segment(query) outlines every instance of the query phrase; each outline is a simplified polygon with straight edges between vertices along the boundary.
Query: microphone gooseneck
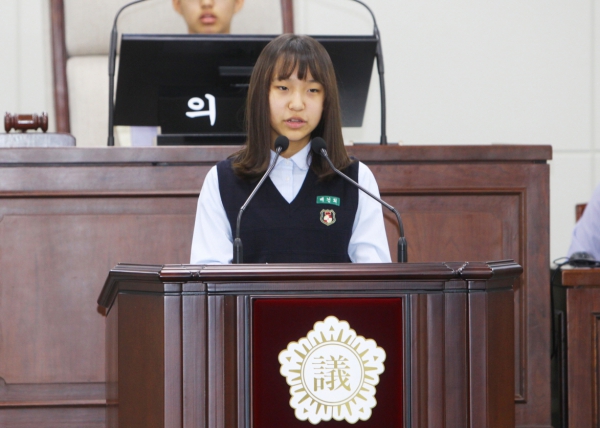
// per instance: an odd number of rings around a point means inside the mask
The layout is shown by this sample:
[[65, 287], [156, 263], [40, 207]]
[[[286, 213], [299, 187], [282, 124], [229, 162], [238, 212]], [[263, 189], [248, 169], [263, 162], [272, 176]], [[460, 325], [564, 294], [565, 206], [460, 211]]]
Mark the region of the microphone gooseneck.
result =
[[387, 145], [386, 124], [386, 98], [385, 93], [384, 70], [382, 47], [380, 34], [374, 13], [367, 4], [360, 0], [351, 0], [360, 4], [366, 8], [372, 17], [374, 26], [374, 35], [377, 41], [376, 52], [376, 57], [380, 88], [381, 114], [381, 126], [380, 145]]
[[128, 7], [147, 0], [135, 0], [121, 7], [115, 16], [111, 33], [111, 37], [109, 51], [109, 112], [108, 135], [107, 146], [114, 146], [114, 80], [116, 57], [116, 49], [118, 36], [117, 27], [118, 19], [122, 11]]
[[404, 233], [404, 229], [400, 214], [395, 208], [370, 192], [346, 175], [340, 171], [334, 166], [327, 153], [325, 141], [321, 137], [316, 137], [311, 142], [311, 149], [314, 153], [323, 157], [328, 163], [334, 172], [374, 199], [394, 213], [396, 216], [399, 227], [399, 231], [400, 235], [398, 243], [398, 250], [397, 259], [399, 263], [407, 263], [407, 242]]
[[275, 166], [279, 157], [282, 152], [286, 151], [289, 146], [289, 139], [282, 135], [281, 135], [276, 138], [274, 145], [275, 149], [275, 157], [267, 170], [246, 201], [240, 209], [237, 217], [235, 238], [233, 245], [233, 255], [232, 264], [238, 264], [243, 263], [243, 245], [240, 236], [240, 231], [241, 219], [244, 212], [248, 205], [263, 183], [268, 177]]

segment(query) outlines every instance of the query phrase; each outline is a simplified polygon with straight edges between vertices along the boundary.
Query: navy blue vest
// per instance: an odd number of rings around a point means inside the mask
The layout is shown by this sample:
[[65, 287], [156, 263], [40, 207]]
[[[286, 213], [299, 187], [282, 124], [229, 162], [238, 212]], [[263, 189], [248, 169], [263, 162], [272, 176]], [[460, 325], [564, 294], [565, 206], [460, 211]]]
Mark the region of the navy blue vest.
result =
[[[265, 181], [244, 212], [241, 222], [241, 237], [243, 244], [243, 262], [248, 263], [316, 263], [349, 262], [348, 248], [358, 205], [358, 189], [354, 186], [337, 176], [330, 180], [320, 182], [314, 172], [310, 168], [296, 198], [290, 204], [284, 199], [270, 179]], [[232, 159], [217, 163], [217, 168], [220, 194], [234, 237], [238, 212], [258, 182], [240, 178], [235, 175], [232, 168]], [[358, 161], [348, 166], [344, 172], [354, 180], [358, 180]], [[330, 199], [324, 198], [317, 201], [320, 196], [333, 197]]]

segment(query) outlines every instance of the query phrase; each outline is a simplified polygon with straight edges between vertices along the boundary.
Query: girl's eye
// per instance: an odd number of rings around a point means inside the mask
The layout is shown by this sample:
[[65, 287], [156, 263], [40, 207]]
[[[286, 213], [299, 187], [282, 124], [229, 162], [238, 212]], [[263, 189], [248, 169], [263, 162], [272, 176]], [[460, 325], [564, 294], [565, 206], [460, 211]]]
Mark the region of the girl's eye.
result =
[[309, 92], [314, 93], [319, 93], [320, 91], [320, 89], [316, 88], [313, 88], [309, 89]]
[[284, 91], [288, 89], [286, 86], [280, 85], [278, 87], [277, 85], [277, 89]]

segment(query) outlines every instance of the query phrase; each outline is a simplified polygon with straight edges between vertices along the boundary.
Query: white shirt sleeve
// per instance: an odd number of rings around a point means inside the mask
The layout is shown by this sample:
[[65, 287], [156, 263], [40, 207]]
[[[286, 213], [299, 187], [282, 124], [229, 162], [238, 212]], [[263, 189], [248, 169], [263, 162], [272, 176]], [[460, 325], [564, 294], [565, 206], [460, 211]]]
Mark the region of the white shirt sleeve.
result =
[[[383, 208], [381, 204], [360, 190], [358, 190], [359, 194], [358, 202], [358, 206], [348, 249], [348, 254], [353, 263], [387, 263], [391, 262], [389, 247], [385, 230], [382, 210]], [[374, 175], [366, 165], [361, 162], [359, 162], [358, 183], [376, 196], [380, 196], [378, 187]]]
[[233, 254], [233, 241], [231, 228], [220, 196], [217, 167], [213, 166], [206, 177], [199, 196], [192, 243], [190, 264], [227, 264], [232, 262]]
[[572, 234], [572, 238], [571, 245], [568, 252], [568, 257], [577, 252], [586, 252], [592, 255], [596, 260], [600, 260], [600, 185], [598, 185], [589, 201], [581, 218], [576, 224]]

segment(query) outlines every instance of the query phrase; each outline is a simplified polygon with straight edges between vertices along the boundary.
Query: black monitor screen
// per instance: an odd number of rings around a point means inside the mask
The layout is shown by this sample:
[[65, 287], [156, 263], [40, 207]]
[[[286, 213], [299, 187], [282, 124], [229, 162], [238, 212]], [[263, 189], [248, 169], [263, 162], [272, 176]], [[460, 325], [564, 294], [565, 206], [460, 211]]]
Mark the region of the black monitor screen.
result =
[[[243, 134], [244, 107], [249, 79], [253, 67], [264, 46], [276, 36], [219, 35], [142, 35], [124, 34], [122, 38], [119, 63], [115, 109], [115, 125], [146, 126], [162, 126], [162, 134], [229, 134], [236, 133]], [[327, 50], [332, 60], [338, 80], [343, 126], [358, 127], [362, 125], [375, 54], [376, 40], [374, 36], [314, 36]]]

